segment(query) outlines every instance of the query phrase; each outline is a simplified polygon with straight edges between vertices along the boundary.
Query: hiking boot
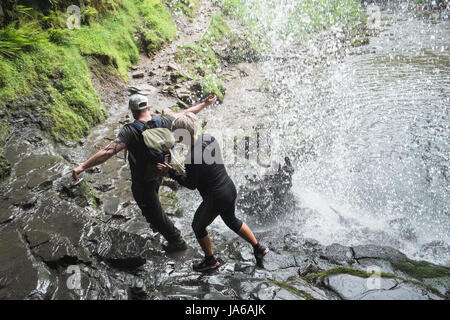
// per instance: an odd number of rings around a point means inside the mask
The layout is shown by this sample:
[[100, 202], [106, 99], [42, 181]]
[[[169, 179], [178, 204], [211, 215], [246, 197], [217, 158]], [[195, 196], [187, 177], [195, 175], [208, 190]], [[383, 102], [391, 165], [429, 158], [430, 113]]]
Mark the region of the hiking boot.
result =
[[193, 270], [199, 272], [204, 272], [218, 268], [220, 265], [219, 260], [218, 262], [214, 256], [211, 257], [206, 257], [201, 261], [193, 265]]
[[266, 248], [262, 245], [258, 243], [255, 247], [254, 245], [254, 255], [256, 259], [257, 263], [260, 263], [265, 255], [269, 252], [269, 249]]
[[167, 244], [163, 244], [162, 247], [165, 252], [170, 253], [181, 251], [183, 251], [187, 249], [187, 245], [185, 241], [183, 240], [182, 240], [178, 242], [168, 242]]

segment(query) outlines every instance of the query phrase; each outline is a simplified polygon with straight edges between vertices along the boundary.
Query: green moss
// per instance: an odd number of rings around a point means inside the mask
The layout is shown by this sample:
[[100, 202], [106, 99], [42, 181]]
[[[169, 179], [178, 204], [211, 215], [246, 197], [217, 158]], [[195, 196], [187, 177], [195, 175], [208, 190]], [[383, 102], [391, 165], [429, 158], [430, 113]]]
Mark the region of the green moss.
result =
[[36, 105], [30, 106], [33, 112], [43, 112], [48, 115], [48, 120], [42, 123], [43, 129], [51, 133], [56, 140], [67, 139], [77, 139], [87, 134], [91, 127], [101, 122], [105, 119], [106, 112], [101, 105], [100, 100], [91, 83], [88, 64], [75, 47], [61, 47], [49, 42], [38, 46], [38, 50], [27, 53], [21, 53], [15, 58], [11, 60], [0, 59], [0, 69], [7, 70], [5, 85], [0, 88], [0, 100], [6, 102], [11, 101], [9, 108], [15, 108], [14, 100], [18, 97], [27, 99], [37, 94], [47, 97], [36, 101]]
[[215, 45], [224, 42], [228, 43], [232, 36], [231, 30], [223, 16], [216, 14], [212, 14], [210, 26], [201, 39], [183, 46], [179, 47], [175, 54], [175, 60], [184, 66], [189, 72], [190, 77], [199, 81], [203, 95], [210, 93], [216, 94], [219, 100], [223, 101], [225, 91], [225, 87], [223, 83], [216, 73], [216, 70], [219, 65], [219, 60], [221, 56], [213, 50]]
[[180, 83], [185, 82], [191, 79], [186, 75], [178, 71], [177, 71], [170, 73], [170, 79], [172, 83]]
[[275, 281], [271, 281], [273, 284], [287, 290], [292, 293], [298, 296], [307, 300], [316, 300], [312, 295], [302, 290], [297, 289], [296, 287], [286, 282], [281, 282], [277, 281], [273, 280]]
[[[325, 276], [329, 276], [341, 274], [348, 274], [359, 277], [364, 278], [368, 278], [374, 276], [374, 271], [368, 272], [351, 268], [341, 266], [337, 266], [332, 269], [316, 273], [311, 274], [304, 276], [295, 276], [288, 278], [288, 281], [292, 281], [298, 278], [308, 281], [313, 281], [324, 278]], [[403, 278], [389, 273], [382, 272], [378, 275], [383, 278], [391, 278], [396, 279], [400, 281], [418, 286], [423, 288], [441, 297], [443, 297], [439, 290], [432, 286], [433, 283], [424, 283]], [[437, 273], [433, 273], [433, 276], [443, 276], [442, 271]], [[432, 275], [429, 272], [428, 275]]]
[[[92, 6], [90, 17], [96, 12], [95, 19], [90, 19], [90, 25], [84, 25], [79, 29], [60, 29], [50, 28], [39, 36], [40, 41], [32, 41], [32, 45], [27, 45], [15, 53], [14, 57], [0, 55], [0, 109], [13, 109], [19, 107], [18, 101], [30, 101], [31, 112], [45, 115], [40, 125], [57, 140], [69, 139], [76, 140], [89, 133], [91, 127], [105, 120], [106, 111], [101, 105], [100, 100], [91, 83], [90, 67], [85, 56], [92, 57], [100, 62], [98, 66], [104, 65], [106, 70], [115, 72], [128, 82], [128, 69], [139, 60], [138, 44], [135, 39], [136, 30], [144, 30], [150, 34], [151, 40], [149, 45], [151, 50], [155, 50], [167, 41], [173, 39], [176, 33], [176, 28], [166, 7], [158, 0], [143, 1], [133, 0], [100, 0], [82, 3]], [[57, 16], [64, 16], [58, 9], [65, 8], [62, 1], [54, 2], [52, 4], [52, 12]], [[16, 34], [22, 31], [13, 32], [10, 29], [9, 34]], [[40, 32], [38, 28], [32, 32]], [[47, 22], [51, 19], [43, 19]]]
[[9, 163], [2, 153], [2, 149], [0, 149], [0, 182], [1, 182], [10, 175], [11, 171], [11, 167]]
[[428, 262], [424, 261], [416, 261], [408, 259], [407, 261], [396, 262], [392, 262], [393, 267], [398, 270], [403, 272], [408, 275], [412, 277], [420, 280], [433, 278], [450, 277], [450, 268], [443, 266], [438, 266]]
[[145, 47], [147, 53], [153, 53], [160, 49], [164, 44], [174, 39], [176, 35], [177, 30], [175, 25], [168, 10], [160, 0], [148, 0], [142, 2], [139, 6], [139, 11], [143, 19], [145, 29], [141, 29], [141, 31]]
[[[308, 281], [312, 281], [328, 276], [340, 274], [348, 274], [359, 277], [364, 278], [368, 278], [374, 275], [374, 271], [372, 272], [368, 272], [351, 268], [341, 266], [337, 266], [332, 269], [323, 271], [318, 273], [315, 273], [300, 277], [302, 279]], [[382, 272], [380, 276], [382, 277], [389, 278], [395, 278], [396, 276], [392, 274]]]
[[84, 207], [89, 205], [93, 205], [96, 209], [100, 209], [101, 201], [96, 190], [94, 189], [90, 183], [85, 180], [83, 180], [77, 187], [77, 188], [74, 193], [76, 198], [76, 202], [79, 206], [83, 206]]
[[165, 0], [166, 5], [170, 8], [172, 12], [177, 13], [181, 13], [188, 17], [192, 22], [192, 18], [196, 17], [198, 13], [198, 9], [199, 5], [201, 2], [201, 0]]
[[191, 71], [194, 78], [196, 74], [203, 76], [209, 72], [213, 72], [218, 65], [218, 59], [213, 51], [210, 47], [202, 45], [201, 43], [190, 43], [183, 46], [179, 47], [175, 54], [175, 60], [178, 62], [183, 64], [187, 69]]
[[361, 46], [369, 44], [370, 40], [368, 37], [364, 37], [362, 38], [358, 38], [352, 41], [351, 45], [354, 47], [355, 47]]
[[128, 71], [130, 67], [138, 61], [139, 55], [139, 51], [137, 45], [134, 40], [134, 30], [133, 25], [137, 24], [137, 18], [130, 16], [124, 11], [119, 17], [106, 19], [100, 23], [96, 23], [90, 26], [84, 26], [79, 29], [73, 29], [73, 43], [79, 47], [81, 54], [93, 56], [101, 61], [104, 65], [111, 65], [117, 69], [118, 73], [124, 80], [128, 81]]
[[244, 15], [245, 11], [245, 5], [243, 0], [223, 0], [221, 6], [222, 10], [225, 14], [235, 18], [237, 17], [241, 17]]
[[227, 23], [222, 15], [216, 14], [212, 14], [210, 25], [204, 35], [201, 41], [204, 43], [211, 43], [221, 41], [230, 37], [231, 35], [231, 30]]
[[223, 83], [220, 78], [213, 74], [208, 74], [200, 80], [200, 82], [202, 89], [203, 96], [205, 96], [211, 93], [215, 94], [219, 100], [223, 101], [224, 96], [226, 89]]
[[309, 0], [299, 2], [289, 18], [289, 25], [288, 32], [299, 35], [324, 29], [334, 25], [341, 24], [347, 25], [357, 20], [359, 16], [359, 11], [360, 1], [354, 0]]

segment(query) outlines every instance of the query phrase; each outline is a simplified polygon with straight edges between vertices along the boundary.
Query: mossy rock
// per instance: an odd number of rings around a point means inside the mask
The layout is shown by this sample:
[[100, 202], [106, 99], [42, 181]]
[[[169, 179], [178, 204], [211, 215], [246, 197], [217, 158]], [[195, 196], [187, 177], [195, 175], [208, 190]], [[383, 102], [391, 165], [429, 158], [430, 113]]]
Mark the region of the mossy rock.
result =
[[201, 2], [201, 0], [165, 0], [164, 2], [169, 8], [172, 12], [176, 13], [180, 13], [188, 17], [190, 21], [193, 21], [193, 17], [194, 18], [198, 15], [198, 11], [199, 5]]
[[396, 261], [392, 262], [393, 267], [397, 270], [402, 272], [416, 279], [420, 280], [438, 278], [446, 278], [450, 277], [450, 268], [444, 266], [440, 266], [424, 261], [417, 261], [409, 259], [405, 261]]
[[176, 84], [185, 82], [193, 79], [184, 74], [178, 71], [177, 71], [170, 73], [170, 80], [171, 82]]
[[215, 94], [220, 101], [223, 101], [225, 92], [226, 92], [226, 88], [221, 79], [217, 76], [213, 74], [208, 74], [200, 80], [200, 82], [202, 89], [203, 96], [207, 96], [209, 94]]
[[0, 182], [1, 182], [7, 178], [11, 173], [11, 167], [9, 162], [8, 161], [1, 152], [1, 148], [0, 150]]
[[316, 300], [311, 294], [303, 290], [301, 290], [294, 286], [294, 285], [287, 282], [284, 282], [273, 280], [271, 283], [292, 293], [297, 296], [306, 300]]
[[369, 37], [362, 37], [364, 38], [359, 38], [353, 41], [351, 44], [353, 47], [357, 47], [369, 44], [370, 42], [370, 41]]
[[89, 205], [93, 205], [96, 209], [100, 209], [101, 202], [100, 198], [97, 192], [88, 181], [84, 180], [79, 184], [74, 191], [75, 201], [79, 206], [85, 207]]

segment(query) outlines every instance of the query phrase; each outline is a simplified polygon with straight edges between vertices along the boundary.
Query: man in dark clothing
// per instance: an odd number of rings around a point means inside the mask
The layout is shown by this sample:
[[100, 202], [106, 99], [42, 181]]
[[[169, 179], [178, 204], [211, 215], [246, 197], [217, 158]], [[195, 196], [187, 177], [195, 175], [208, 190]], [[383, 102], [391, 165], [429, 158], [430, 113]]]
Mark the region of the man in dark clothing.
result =
[[[162, 182], [162, 173], [156, 168], [156, 164], [149, 161], [146, 155], [146, 148], [141, 132], [130, 123], [123, 127], [114, 141], [106, 147], [95, 154], [82, 164], [73, 170], [73, 177], [77, 182], [79, 174], [88, 169], [103, 163], [119, 152], [126, 149], [129, 155], [129, 160], [132, 179], [132, 193], [143, 215], [150, 224], [154, 230], [161, 233], [168, 243], [162, 247], [168, 252], [184, 250], [188, 247], [182, 238], [180, 232], [168, 217], [163, 211], [158, 195], [159, 188]], [[135, 122], [139, 122], [147, 128], [152, 128], [161, 127], [171, 129], [172, 123], [175, 118], [186, 113], [197, 113], [206, 107], [214, 103], [218, 99], [214, 96], [208, 96], [202, 103], [187, 109], [180, 113], [175, 113], [171, 116], [164, 116], [157, 119], [150, 114], [150, 108], [147, 97], [139, 94], [134, 94], [129, 101], [129, 108], [133, 115]]]

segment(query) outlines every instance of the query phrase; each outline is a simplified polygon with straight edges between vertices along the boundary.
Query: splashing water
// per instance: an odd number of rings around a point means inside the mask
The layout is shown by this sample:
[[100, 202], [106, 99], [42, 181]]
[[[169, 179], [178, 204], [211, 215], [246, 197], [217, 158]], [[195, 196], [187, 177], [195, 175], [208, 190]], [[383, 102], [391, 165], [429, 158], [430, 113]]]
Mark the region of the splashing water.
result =
[[[412, 12], [383, 12], [383, 29], [379, 35], [371, 38], [370, 44], [362, 49], [352, 49], [345, 57], [338, 54], [343, 32], [338, 25], [318, 36], [319, 40], [303, 39], [304, 45], [297, 45], [295, 37], [284, 34], [284, 39], [279, 38], [280, 30], [267, 34], [278, 35], [271, 41], [274, 45], [273, 56], [290, 57], [286, 59], [272, 59], [264, 65], [274, 93], [272, 103], [278, 109], [270, 111], [288, 137], [284, 137], [286, 151], [295, 155], [298, 161], [293, 190], [299, 202], [299, 209], [290, 215], [289, 224], [294, 224], [305, 235], [326, 244], [336, 242], [348, 245], [367, 243], [391, 245], [414, 257], [445, 264], [449, 263], [450, 226], [448, 176], [449, 151], [450, 69], [450, 27], [448, 21], [428, 21], [414, 17]], [[283, 24], [283, 16], [293, 10], [291, 6], [278, 7], [270, 27], [274, 30], [287, 27]], [[311, 146], [305, 154], [305, 145]]]
[[[262, 61], [256, 65], [265, 78], [263, 88], [266, 98], [264, 103], [244, 91], [228, 92], [223, 110], [215, 110], [207, 130], [231, 131], [263, 122], [281, 132], [278, 143], [282, 148], [280, 156], [289, 155], [295, 166], [292, 191], [297, 205], [283, 216], [275, 218], [270, 226], [266, 222], [265, 229], [295, 228], [296, 232], [325, 244], [340, 243], [344, 245], [379, 244], [392, 246], [412, 257], [442, 264], [450, 264], [448, 164], [450, 152], [449, 139], [450, 54], [449, 50], [450, 26], [448, 21], [415, 17], [412, 10], [382, 10], [379, 17], [381, 26], [379, 34], [370, 37], [370, 45], [354, 48], [349, 47], [348, 29], [343, 26], [352, 21], [360, 2], [350, 1], [303, 1], [303, 7], [295, 0], [277, 1], [246, 0], [245, 18], [266, 41], [268, 45]], [[243, 166], [235, 163], [227, 166], [232, 177], [238, 186], [245, 183]], [[241, 105], [240, 122], [228, 111]], [[190, 196], [185, 195], [181, 202], [186, 201], [186, 207], [195, 207]], [[250, 224], [264, 225], [264, 221], [256, 221], [251, 217], [246, 217]], [[226, 230], [217, 220], [211, 227]]]

